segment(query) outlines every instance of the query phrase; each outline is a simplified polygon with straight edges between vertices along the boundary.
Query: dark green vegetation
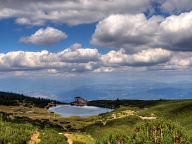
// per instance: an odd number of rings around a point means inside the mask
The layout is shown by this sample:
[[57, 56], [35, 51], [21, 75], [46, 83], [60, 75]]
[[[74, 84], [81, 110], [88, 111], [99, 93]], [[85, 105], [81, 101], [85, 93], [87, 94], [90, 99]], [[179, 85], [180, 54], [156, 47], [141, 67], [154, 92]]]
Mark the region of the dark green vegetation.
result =
[[128, 106], [141, 108], [153, 106], [158, 104], [163, 101], [168, 101], [166, 100], [122, 100], [116, 99], [118, 100], [98, 100], [90, 101], [89, 100], [88, 105], [93, 106], [101, 107], [110, 108], [119, 108], [121, 106]]
[[[63, 118], [50, 112], [43, 108], [36, 108], [43, 106], [36, 103], [37, 100], [44, 101], [44, 99], [35, 99], [33, 104], [32, 98], [25, 97], [25, 100], [18, 98], [19, 96], [12, 99], [16, 102], [16, 106], [5, 105], [0, 103], [0, 112], [2, 113], [0, 129], [2, 133], [0, 136], [0, 144], [6, 144], [10, 142], [13, 144], [22, 144], [30, 141], [31, 137], [38, 132], [40, 143], [47, 144], [53, 144], [66, 143], [66, 138], [73, 140], [74, 143], [81, 143], [92, 144], [96, 143], [101, 144], [149, 144], [192, 144], [192, 100], [159, 100], [155, 101], [129, 100], [118, 100], [110, 101], [112, 100], [92, 101], [87, 104], [101, 107], [116, 108], [112, 112], [91, 117], [77, 117]], [[44, 107], [46, 107], [53, 101], [45, 100]], [[6, 93], [1, 93], [0, 99], [6, 99]], [[64, 138], [64, 132], [68, 135]], [[29, 104], [26, 104], [26, 100]]]
[[61, 102], [58, 102], [54, 100], [45, 99], [41, 98], [38, 98], [30, 97], [18, 94], [12, 93], [0, 92], [0, 105], [11, 106], [17, 106], [21, 104], [21, 103], [26, 105], [27, 106], [34, 105], [32, 106], [39, 107], [43, 108], [49, 105], [50, 104], [54, 105], [55, 104], [61, 104]]

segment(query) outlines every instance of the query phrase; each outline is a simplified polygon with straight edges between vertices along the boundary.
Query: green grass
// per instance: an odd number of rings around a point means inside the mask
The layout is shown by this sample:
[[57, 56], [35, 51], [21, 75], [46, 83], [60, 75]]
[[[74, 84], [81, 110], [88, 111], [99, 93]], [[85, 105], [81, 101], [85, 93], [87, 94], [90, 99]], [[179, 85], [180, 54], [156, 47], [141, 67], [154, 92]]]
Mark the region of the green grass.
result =
[[95, 139], [102, 139], [106, 137], [108, 137], [112, 134], [117, 133], [126, 133], [124, 132], [128, 133], [132, 130], [137, 123], [137, 122], [141, 121], [138, 117], [134, 116], [129, 117], [120, 119], [115, 119], [117, 120], [108, 121], [104, 126], [102, 122], [98, 122], [85, 128], [84, 130], [88, 133], [92, 135]]
[[32, 125], [28, 124], [15, 124], [13, 123], [0, 121], [0, 143], [3, 144], [21, 144], [25, 143], [30, 140], [31, 136], [35, 130], [35, 129]]
[[[182, 100], [163, 101], [157, 100], [159, 101], [124, 101], [120, 103], [123, 105], [111, 112], [97, 116], [89, 117], [81, 118], [83, 117], [78, 117], [62, 118], [58, 116], [54, 117], [50, 116], [49, 120], [51, 123], [60, 124], [63, 126], [63, 130], [55, 129], [54, 124], [48, 128], [41, 128], [33, 123], [31, 124], [23, 124], [19, 123], [9, 122], [0, 121], [0, 144], [6, 144], [10, 142], [13, 144], [17, 144], [24, 143], [30, 140], [31, 135], [37, 130], [40, 134], [40, 144], [55, 144], [66, 143], [66, 139], [63, 134], [58, 134], [65, 131], [73, 134], [74, 143], [82, 143], [89, 144], [96, 143], [90, 139], [89, 135], [98, 141], [104, 141], [118, 139], [130, 140], [130, 139], [134, 134], [138, 124], [146, 126], [144, 122], [149, 122], [152, 120], [142, 120], [139, 116], [149, 117], [152, 116], [157, 117], [157, 120], [162, 120], [162, 126], [164, 121], [165, 122], [177, 123], [181, 127], [178, 129], [184, 129], [186, 137], [192, 137], [192, 122], [191, 124], [192, 116], [192, 100]], [[134, 111], [134, 115], [126, 115], [125, 113], [130, 110], [130, 111]], [[112, 118], [113, 113], [120, 117], [116, 119]], [[147, 137], [142, 133], [138, 138]], [[144, 127], [141, 131], [147, 131]], [[139, 105], [137, 108], [137, 102]], [[168, 134], [169, 138], [171, 136]], [[27, 122], [30, 123], [30, 121]]]
[[66, 138], [65, 138], [63, 133], [50, 128], [48, 129], [44, 129], [40, 131], [40, 140], [41, 140], [40, 144], [66, 144], [67, 142], [66, 143]]
[[96, 142], [91, 136], [84, 133], [70, 133], [69, 135], [68, 133], [68, 138], [69, 136], [71, 140], [72, 138], [73, 143], [76, 144], [95, 144]]
[[118, 113], [125, 110], [134, 110], [136, 115], [123, 118], [117, 119], [116, 119], [109, 121], [104, 125], [100, 122], [87, 126], [84, 130], [88, 133], [89, 133], [96, 139], [102, 139], [107, 138], [111, 135], [119, 133], [123, 135], [125, 132], [128, 136], [131, 131], [133, 131], [137, 124], [142, 122], [145, 120], [141, 120], [138, 116], [154, 116], [158, 118], [156, 119], [162, 119], [166, 121], [170, 121], [178, 123], [182, 127], [186, 130], [186, 134], [190, 137], [192, 137], [192, 122], [191, 124], [192, 116], [192, 100], [181, 100], [183, 101], [177, 100], [173, 100], [175, 101], [159, 101], [158, 104], [152, 105], [150, 102], [150, 105], [145, 107], [145, 108], [130, 107], [125, 106], [121, 107], [110, 113], [100, 115], [99, 118], [102, 121], [106, 120], [109, 117], [114, 113]]
[[133, 131], [130, 131], [128, 134], [126, 131], [119, 133], [114, 133], [109, 135], [109, 136], [98, 139], [97, 143], [100, 144], [146, 144], [173, 144], [171, 143], [178, 144], [191, 144], [192, 142], [191, 136], [190, 138], [187, 134], [187, 133], [184, 128], [177, 124], [178, 123], [173, 123], [172, 121], [162, 120], [153, 120], [151, 121], [145, 121], [139, 124], [135, 127]]
[[9, 122], [0, 121], [0, 144], [24, 144], [28, 142], [35, 131], [36, 131], [40, 132], [40, 136], [39, 139], [41, 140], [40, 143], [41, 144], [66, 144], [66, 139], [63, 134], [61, 136], [57, 130], [48, 128], [42, 129], [36, 126], [29, 124], [21, 124]]
[[157, 117], [170, 120], [174, 122], [177, 122], [186, 129], [191, 136], [192, 136], [192, 122], [191, 124], [192, 118], [192, 100], [184, 100], [182, 101], [171, 101], [166, 103], [162, 103], [156, 106], [155, 106], [143, 111], [140, 111], [139, 115], [150, 115], [152, 113], [156, 115]]

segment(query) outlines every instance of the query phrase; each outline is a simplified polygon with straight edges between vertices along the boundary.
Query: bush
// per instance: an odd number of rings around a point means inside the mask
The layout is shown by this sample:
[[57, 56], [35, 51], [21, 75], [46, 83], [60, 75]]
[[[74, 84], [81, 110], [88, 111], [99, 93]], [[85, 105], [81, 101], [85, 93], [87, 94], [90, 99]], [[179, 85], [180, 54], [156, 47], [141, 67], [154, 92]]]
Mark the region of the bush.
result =
[[106, 139], [104, 140], [100, 140], [96, 143], [101, 144], [190, 144], [192, 143], [192, 139], [190, 138], [189, 137], [184, 129], [176, 123], [170, 122], [172, 121], [158, 120], [153, 120], [155, 121], [150, 121], [144, 122], [140, 124], [137, 126], [136, 127], [132, 133], [128, 134], [118, 135], [119, 134], [112, 135]]

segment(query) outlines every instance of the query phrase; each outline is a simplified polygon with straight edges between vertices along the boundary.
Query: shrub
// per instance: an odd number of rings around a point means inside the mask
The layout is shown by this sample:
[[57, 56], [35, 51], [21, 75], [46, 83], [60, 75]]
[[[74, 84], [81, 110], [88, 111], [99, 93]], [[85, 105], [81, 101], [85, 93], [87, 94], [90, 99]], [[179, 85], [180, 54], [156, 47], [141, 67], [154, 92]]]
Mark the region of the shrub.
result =
[[136, 126], [132, 133], [128, 134], [120, 134], [122, 135], [116, 134], [112, 135], [104, 140], [100, 140], [96, 143], [101, 144], [190, 144], [192, 143], [192, 139], [189, 137], [184, 129], [176, 123], [170, 122], [172, 121], [158, 120], [154, 120], [152, 121], [147, 121], [140, 124]]

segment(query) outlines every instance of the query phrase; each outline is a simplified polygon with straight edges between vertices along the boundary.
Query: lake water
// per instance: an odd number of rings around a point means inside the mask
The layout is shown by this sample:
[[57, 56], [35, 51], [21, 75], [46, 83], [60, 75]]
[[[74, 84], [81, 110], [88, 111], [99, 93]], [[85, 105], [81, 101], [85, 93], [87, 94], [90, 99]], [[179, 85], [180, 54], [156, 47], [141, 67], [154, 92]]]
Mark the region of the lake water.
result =
[[82, 116], [80, 117], [91, 116], [97, 115], [99, 114], [109, 112], [113, 110], [111, 109], [106, 108], [102, 108], [91, 106], [77, 106], [65, 105], [62, 105], [58, 106], [49, 108], [49, 110], [55, 113], [65, 117], [76, 116]]

